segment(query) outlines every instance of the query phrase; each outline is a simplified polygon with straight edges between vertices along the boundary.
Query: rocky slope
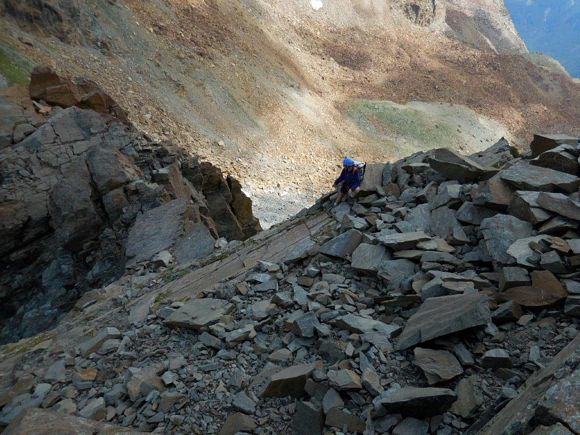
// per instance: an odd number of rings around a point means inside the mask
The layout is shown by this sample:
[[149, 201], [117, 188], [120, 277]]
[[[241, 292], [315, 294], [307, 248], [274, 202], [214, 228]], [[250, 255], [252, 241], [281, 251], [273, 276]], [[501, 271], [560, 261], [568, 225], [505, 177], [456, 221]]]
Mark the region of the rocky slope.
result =
[[173, 145], [155, 143], [128, 124], [124, 112], [92, 82], [85, 80], [70, 81], [62, 79], [49, 70], [40, 68], [33, 72], [30, 88], [31, 101], [26, 88], [12, 88], [0, 93], [0, 272], [0, 301], [2, 308], [0, 319], [0, 343], [36, 334], [56, 324], [60, 316], [72, 306], [84, 291], [103, 286], [120, 277], [127, 268], [134, 269], [151, 260], [162, 265], [187, 263], [212, 252], [217, 239], [242, 240], [255, 234], [261, 227], [252, 214], [251, 201], [242, 193], [239, 183], [231, 177], [224, 177], [219, 169], [177, 150]]
[[298, 434], [365, 433], [420, 434], [576, 433], [580, 352], [578, 325], [580, 295], [580, 146], [578, 137], [536, 135], [529, 154], [520, 158], [504, 139], [488, 150], [464, 157], [446, 148], [421, 152], [394, 163], [368, 165], [359, 201], [333, 207], [331, 194], [294, 219], [214, 254], [202, 262], [127, 275], [107, 287], [87, 293], [54, 330], [0, 349], [0, 422], [9, 434], [38, 431], [48, 422], [64, 432], [84, 426], [96, 433], [107, 430], [176, 433], [294, 433]]
[[[473, 152], [491, 145], [504, 134], [522, 145], [529, 143], [531, 131], [578, 131], [580, 88], [562, 73], [531, 63], [501, 1], [415, 0], [322, 2], [316, 11], [308, 1], [155, 0], [151, 1], [68, 2], [60, 0], [24, 1], [6, 0], [0, 6], [0, 43], [2, 47], [2, 69], [12, 81], [21, 79], [18, 72], [35, 63], [48, 64], [69, 76], [86, 76], [98, 82], [126, 110], [131, 120], [158, 141], [170, 138], [183, 147], [194, 151], [236, 177], [258, 202], [260, 216], [286, 216], [320, 195], [334, 176], [336, 160], [349, 153], [362, 160], [377, 161], [401, 157], [417, 150], [460, 144], [465, 152]], [[476, 128], [468, 130], [455, 121], [457, 112], [464, 112]], [[417, 112], [406, 104], [418, 100], [434, 110]], [[448, 112], [438, 105], [442, 102], [452, 105]], [[292, 210], [287, 204], [294, 199]]]

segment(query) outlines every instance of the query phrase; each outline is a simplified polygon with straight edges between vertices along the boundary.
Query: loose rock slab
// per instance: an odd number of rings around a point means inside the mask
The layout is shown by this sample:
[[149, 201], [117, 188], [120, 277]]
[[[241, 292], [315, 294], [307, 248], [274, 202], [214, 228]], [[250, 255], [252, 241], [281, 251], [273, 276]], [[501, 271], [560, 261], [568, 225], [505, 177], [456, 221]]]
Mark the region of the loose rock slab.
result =
[[198, 329], [216, 322], [220, 320], [225, 315], [232, 311], [233, 305], [224, 300], [209, 298], [204, 299], [193, 299], [185, 303], [182, 307], [175, 311], [166, 319], [165, 323], [170, 327], [181, 327], [191, 329]]
[[528, 162], [521, 160], [509, 168], [502, 171], [500, 174], [501, 179], [518, 189], [548, 192], [561, 191], [572, 193], [577, 190], [580, 183], [580, 179], [573, 175], [546, 168], [530, 165]]
[[415, 348], [414, 353], [415, 359], [414, 363], [422, 369], [430, 385], [433, 385], [441, 382], [450, 380], [463, 373], [463, 369], [458, 361], [452, 353], [442, 350], [436, 350], [420, 348]]
[[505, 291], [506, 297], [513, 302], [523, 306], [534, 307], [549, 306], [567, 297], [568, 293], [558, 279], [549, 271], [535, 271], [531, 273], [532, 286], [513, 287]]
[[433, 339], [476, 326], [485, 325], [490, 321], [490, 312], [486, 296], [477, 293], [469, 294], [428, 298], [408, 321], [399, 339], [398, 345], [399, 349], [406, 349], [416, 344], [425, 342]]
[[271, 376], [270, 380], [264, 391], [260, 394], [262, 398], [269, 397], [282, 397], [289, 396], [300, 397], [304, 392], [304, 388], [306, 381], [310, 376], [315, 367], [313, 364], [305, 364], [288, 367]]
[[326, 255], [345, 259], [351, 255], [361, 242], [362, 238], [362, 233], [356, 229], [351, 229], [323, 244], [320, 248], [320, 252]]
[[398, 413], [415, 417], [423, 418], [441, 414], [447, 410], [456, 399], [456, 395], [452, 390], [445, 388], [427, 388], [405, 387], [393, 392], [388, 391], [376, 398], [373, 402], [375, 406], [375, 410], [380, 412], [381, 409], [387, 413]]

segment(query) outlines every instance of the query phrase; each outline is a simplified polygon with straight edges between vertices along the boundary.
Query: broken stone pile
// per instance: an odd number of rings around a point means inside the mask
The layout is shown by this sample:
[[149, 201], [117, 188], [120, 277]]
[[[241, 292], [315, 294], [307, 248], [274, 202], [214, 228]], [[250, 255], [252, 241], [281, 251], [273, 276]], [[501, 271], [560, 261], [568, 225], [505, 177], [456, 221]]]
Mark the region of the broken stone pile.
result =
[[[518, 157], [506, 141], [468, 158], [445, 149], [420, 153], [393, 164], [368, 166], [359, 200], [332, 207], [332, 198], [323, 198], [309, 213], [330, 214], [335, 218], [316, 235], [314, 242], [291, 248], [282, 262], [260, 261], [255, 269], [210, 286], [173, 296], [170, 272], [157, 290], [143, 296], [135, 303], [118, 301], [115, 315], [100, 318], [98, 331], [79, 340], [64, 339], [0, 363], [0, 423], [16, 434], [58, 414], [68, 416], [58, 424], [106, 424], [145, 432], [231, 435], [237, 433], [279, 434], [388, 433], [396, 434], [521, 433], [578, 433], [580, 339], [577, 335], [580, 293], [580, 216], [579, 141], [537, 136], [530, 156]], [[234, 268], [225, 258], [223, 267]]]
[[251, 203], [235, 179], [223, 176], [219, 169], [176, 150], [169, 144], [157, 144], [131, 126], [120, 108], [93, 83], [85, 80], [65, 81], [45, 67], [33, 71], [29, 97], [23, 88], [3, 89], [0, 98], [0, 305], [0, 344], [35, 334], [54, 325], [61, 315], [69, 309], [84, 291], [109, 284], [130, 269], [166, 267], [170, 264], [183, 264], [212, 253], [217, 239], [242, 240], [255, 234], [261, 228], [251, 212]]

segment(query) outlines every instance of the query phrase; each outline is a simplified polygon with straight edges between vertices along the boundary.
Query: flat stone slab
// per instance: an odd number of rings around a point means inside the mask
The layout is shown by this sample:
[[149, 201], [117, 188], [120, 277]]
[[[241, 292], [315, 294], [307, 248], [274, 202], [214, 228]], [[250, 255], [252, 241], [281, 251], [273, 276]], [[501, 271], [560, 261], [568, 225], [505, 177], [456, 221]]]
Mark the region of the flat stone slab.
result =
[[349, 257], [360, 244], [362, 240], [362, 233], [356, 229], [351, 229], [328, 241], [320, 247], [320, 253], [333, 257], [336, 257], [345, 259]]
[[574, 201], [564, 194], [558, 193], [551, 193], [541, 192], [538, 196], [537, 203], [544, 209], [558, 214], [565, 217], [578, 221], [580, 221], [580, 202]]
[[487, 297], [477, 293], [469, 294], [435, 297], [425, 300], [419, 309], [408, 321], [399, 339], [398, 344], [398, 349], [406, 349], [416, 344], [425, 342], [433, 339], [477, 326], [485, 325], [491, 320]]
[[130, 264], [148, 260], [156, 254], [171, 247], [178, 238], [183, 225], [183, 219], [188, 207], [187, 202], [183, 199], [177, 199], [167, 203], [138, 215], [134, 225], [130, 229], [128, 236], [126, 248], [126, 256], [130, 258]]
[[429, 161], [431, 167], [448, 179], [453, 180], [457, 180], [461, 182], [478, 181], [488, 179], [497, 173], [497, 169], [482, 166], [475, 161], [467, 157], [461, 155], [449, 149], [442, 148], [433, 150], [432, 155]]
[[413, 363], [422, 369], [430, 385], [431, 385], [450, 380], [463, 373], [463, 368], [455, 356], [451, 352], [443, 350], [438, 350], [419, 348], [415, 348], [414, 353], [415, 359]]
[[536, 307], [549, 306], [567, 297], [568, 293], [560, 282], [552, 272], [546, 270], [542, 271], [535, 270], [531, 274], [532, 286], [523, 286], [510, 288], [504, 292], [506, 298], [519, 305], [530, 307]]
[[166, 325], [170, 327], [180, 327], [190, 329], [198, 329], [217, 322], [225, 315], [233, 310], [233, 305], [224, 300], [208, 298], [206, 299], [193, 299], [187, 302], [180, 308], [173, 312], [165, 321]]
[[377, 411], [383, 410], [390, 414], [400, 413], [401, 414], [415, 417], [424, 418], [441, 414], [447, 410], [456, 399], [456, 395], [452, 390], [445, 388], [428, 388], [404, 387], [394, 392], [388, 391], [377, 397], [373, 402]]
[[297, 365], [286, 368], [272, 375], [266, 387], [259, 397], [263, 398], [268, 397], [284, 397], [288, 396], [299, 397], [304, 393], [304, 388], [306, 381], [314, 370], [315, 366], [314, 364], [303, 364], [301, 365]]
[[336, 320], [336, 326], [342, 329], [349, 330], [347, 331], [362, 334], [373, 332], [379, 332], [384, 334], [390, 338], [402, 328], [398, 325], [386, 324], [380, 321], [374, 320], [351, 314], [344, 315]]
[[386, 246], [396, 251], [399, 250], [407, 250], [412, 249], [416, 247], [417, 243], [429, 240], [432, 238], [426, 234], [422, 231], [418, 231], [414, 232], [400, 233], [385, 235], [378, 237], [378, 240]]
[[370, 272], [376, 272], [380, 264], [389, 257], [385, 247], [381, 245], [374, 245], [365, 243], [361, 243], [354, 251], [352, 254], [351, 266], [355, 269]]
[[546, 168], [530, 165], [527, 161], [521, 160], [510, 167], [500, 172], [500, 178], [509, 184], [520, 190], [531, 190], [548, 192], [561, 191], [572, 193], [577, 190], [580, 183], [580, 179], [576, 176]]

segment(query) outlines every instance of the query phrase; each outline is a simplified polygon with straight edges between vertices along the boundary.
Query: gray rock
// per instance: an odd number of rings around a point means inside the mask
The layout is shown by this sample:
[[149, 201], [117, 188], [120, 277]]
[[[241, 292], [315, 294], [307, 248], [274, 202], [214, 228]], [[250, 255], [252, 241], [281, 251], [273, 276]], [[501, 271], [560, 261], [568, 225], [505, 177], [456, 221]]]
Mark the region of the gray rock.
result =
[[577, 318], [580, 318], [580, 295], [571, 295], [566, 298], [564, 309], [564, 313], [569, 316]]
[[315, 332], [321, 325], [316, 315], [312, 312], [308, 312], [293, 320], [292, 325], [292, 332], [296, 335], [300, 337], [310, 338], [314, 337]]
[[575, 146], [569, 145], [560, 145], [560, 146], [544, 152], [534, 159], [530, 161], [530, 164], [552, 169], [574, 175], [578, 174], [580, 166], [576, 154], [576, 150]]
[[499, 285], [499, 290], [502, 291], [513, 287], [524, 286], [530, 284], [531, 280], [528, 272], [526, 269], [519, 267], [503, 267], [500, 272]]
[[313, 364], [305, 364], [301, 365], [297, 365], [286, 368], [278, 372], [271, 376], [269, 381], [261, 395], [262, 398], [269, 397], [282, 397], [289, 396], [300, 397], [304, 392], [304, 388], [306, 381], [310, 376], [315, 367]]
[[401, 250], [405, 250], [412, 249], [416, 247], [417, 243], [424, 241], [432, 239], [426, 234], [422, 231], [416, 231], [418, 232], [398, 233], [380, 236], [379, 235], [378, 240], [386, 246], [396, 251]]
[[370, 368], [367, 368], [362, 371], [362, 384], [364, 388], [368, 391], [371, 396], [375, 397], [383, 393], [384, 389], [380, 383], [380, 379], [378, 375], [375, 370]]
[[218, 435], [234, 435], [237, 433], [253, 432], [257, 427], [257, 426], [253, 418], [247, 415], [240, 413], [236, 413], [228, 416]]
[[395, 435], [427, 435], [429, 431], [429, 425], [426, 421], [420, 420], [413, 418], [405, 418], [393, 429], [392, 434]]
[[347, 390], [358, 390], [362, 389], [361, 379], [359, 375], [352, 371], [347, 369], [343, 369], [336, 371], [328, 371], [328, 377], [330, 386], [335, 389], [340, 391]]
[[205, 225], [198, 223], [199, 224], [194, 224], [190, 231], [176, 242], [174, 250], [175, 258], [179, 264], [184, 264], [211, 254], [214, 250], [215, 240], [212, 236], [209, 230]]
[[343, 406], [344, 402], [338, 392], [332, 388], [329, 388], [323, 398], [322, 403], [324, 414], [328, 414], [331, 409], [335, 408], [339, 408]]
[[497, 171], [497, 169], [482, 166], [469, 158], [461, 155], [449, 149], [441, 148], [432, 151], [432, 156], [429, 160], [430, 166], [448, 179], [453, 180], [457, 180], [463, 183], [466, 182], [484, 180], [493, 176]]
[[488, 324], [490, 320], [490, 313], [486, 297], [476, 293], [472, 294], [446, 296], [430, 298], [425, 301], [414, 315], [408, 321], [398, 340], [398, 349], [406, 349], [416, 344], [421, 343], [456, 332], [473, 327]]
[[402, 328], [398, 325], [388, 324], [372, 319], [370, 319], [352, 314], [347, 314], [347, 315], [337, 318], [335, 324], [338, 328], [345, 329], [351, 332], [362, 334], [373, 332], [379, 332], [390, 338], [397, 334]]
[[532, 156], [535, 157], [539, 156], [542, 153], [555, 148], [562, 144], [576, 145], [578, 141], [578, 137], [562, 134], [534, 134], [533, 141], [529, 144], [532, 151]]
[[513, 258], [517, 264], [527, 267], [536, 268], [537, 264], [530, 262], [530, 258], [534, 258], [536, 252], [529, 246], [545, 241], [549, 241], [549, 236], [543, 235], [528, 237], [517, 240], [511, 244], [507, 250], [507, 254]]
[[395, 391], [387, 391], [373, 401], [376, 412], [396, 413], [421, 418], [429, 417], [441, 414], [447, 410], [457, 398], [456, 394], [452, 390], [445, 388], [428, 388], [404, 387]]
[[49, 366], [44, 375], [44, 380], [51, 383], [64, 382], [66, 379], [66, 375], [65, 360], [59, 360]]
[[356, 433], [362, 433], [365, 429], [365, 423], [357, 416], [352, 414], [346, 410], [342, 408], [332, 408], [326, 416], [325, 423], [328, 426], [338, 428], [341, 430], [346, 428], [346, 431]]
[[418, 348], [414, 348], [414, 354], [415, 358], [414, 363], [422, 369], [428, 381], [429, 385], [431, 385], [450, 380], [462, 374], [463, 370], [458, 360], [450, 352], [442, 350], [437, 350]]
[[378, 275], [389, 283], [387, 286], [388, 290], [409, 287], [410, 281], [417, 271], [417, 266], [411, 261], [404, 259], [399, 259], [395, 260], [391, 260], [385, 261], [379, 266]]
[[371, 272], [376, 272], [379, 266], [384, 260], [390, 258], [385, 247], [381, 245], [373, 245], [365, 243], [361, 243], [354, 251], [352, 255], [351, 265], [354, 269]]
[[131, 401], [136, 401], [139, 397], [148, 395], [151, 391], [156, 390], [160, 392], [164, 391], [165, 387], [161, 379], [158, 375], [159, 368], [154, 366], [153, 367], [135, 368], [129, 368], [129, 379], [126, 386], [129, 397]]
[[130, 258], [130, 264], [148, 260], [153, 256], [161, 251], [169, 249], [178, 239], [180, 234], [183, 229], [184, 222], [188, 209], [188, 203], [183, 199], [177, 199], [138, 215], [134, 225], [130, 229], [128, 236], [126, 250], [126, 256]]
[[580, 179], [574, 175], [568, 174], [550, 169], [531, 165], [526, 161], [520, 160], [509, 168], [505, 169], [499, 174], [502, 180], [516, 188], [522, 190], [528, 190], [548, 192], [561, 191], [571, 193], [577, 190], [580, 183]]
[[468, 377], [460, 380], [455, 390], [457, 397], [457, 401], [454, 402], [450, 410], [451, 412], [464, 418], [468, 418], [472, 417], [474, 413], [483, 403], [483, 398], [476, 390], [475, 386], [477, 377], [473, 376]]
[[560, 423], [549, 426], [538, 425], [529, 435], [574, 435], [573, 433]]
[[575, 433], [580, 432], [580, 415], [578, 411], [578, 403], [580, 403], [580, 369], [576, 368], [570, 375], [562, 379], [550, 387], [543, 396], [540, 401], [536, 410], [536, 417], [542, 424], [554, 424], [557, 422], [561, 422]]
[[233, 396], [232, 406], [236, 409], [246, 414], [253, 415], [256, 411], [256, 404], [243, 390]]
[[503, 349], [496, 348], [498, 349], [492, 349], [488, 351], [483, 355], [481, 359], [481, 363], [482, 367], [487, 368], [491, 368], [495, 369], [500, 368], [511, 368], [512, 364], [511, 359], [508, 353]]
[[299, 401], [296, 404], [296, 411], [292, 419], [292, 427], [296, 435], [317, 435], [322, 434], [322, 430], [324, 426], [324, 418], [321, 407], [318, 403]]
[[225, 315], [229, 313], [233, 310], [233, 305], [223, 300], [208, 298], [204, 299], [192, 299], [187, 302], [180, 308], [173, 312], [164, 322], [170, 327], [181, 327], [189, 329], [199, 329], [219, 321]]
[[89, 339], [82, 343], [79, 347], [80, 354], [85, 357], [92, 353], [96, 352], [102, 345], [106, 341], [110, 339], [114, 339], [121, 338], [121, 333], [117, 328], [113, 327], [107, 327], [102, 330], [95, 336]]
[[462, 226], [456, 218], [456, 212], [447, 207], [441, 207], [432, 211], [430, 228], [432, 233], [452, 244], [461, 244], [469, 242], [469, 240]]
[[483, 219], [489, 218], [497, 214], [497, 211], [487, 208], [474, 205], [472, 202], [464, 202], [458, 210], [456, 214], [457, 220], [461, 222], [473, 225], [480, 225]]
[[541, 192], [538, 195], [537, 203], [544, 209], [558, 214], [565, 217], [578, 221], [580, 221], [580, 202], [572, 200], [572, 199], [565, 195], [560, 193], [551, 193]]
[[362, 240], [362, 233], [356, 229], [351, 229], [323, 244], [320, 248], [321, 253], [329, 256], [342, 258], [345, 259], [349, 257], [359, 245]]
[[104, 399], [102, 397], [98, 397], [90, 400], [84, 408], [79, 411], [79, 415], [84, 418], [96, 420], [104, 420], [106, 417], [106, 407]]
[[521, 191], [517, 190], [514, 194], [512, 199], [508, 207], [508, 213], [518, 218], [529, 222], [535, 225], [544, 222], [552, 217], [552, 215], [541, 208], [537, 200], [541, 192], [529, 191]]
[[483, 220], [480, 227], [482, 233], [484, 237], [485, 245], [488, 253], [495, 261], [505, 264], [512, 264], [514, 261], [513, 257], [506, 252], [511, 245], [516, 241], [531, 236], [533, 228], [531, 224], [509, 215], [498, 214], [498, 215]]
[[554, 273], [563, 274], [567, 272], [567, 268], [561, 257], [560, 257], [556, 251], [550, 251], [541, 254], [540, 259], [540, 268], [544, 269]]

